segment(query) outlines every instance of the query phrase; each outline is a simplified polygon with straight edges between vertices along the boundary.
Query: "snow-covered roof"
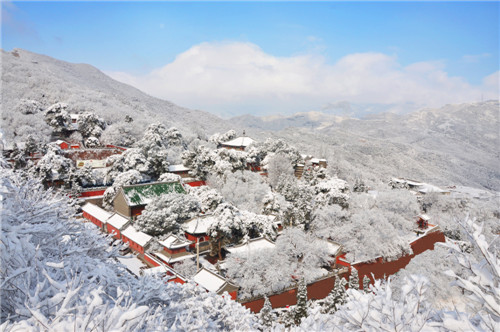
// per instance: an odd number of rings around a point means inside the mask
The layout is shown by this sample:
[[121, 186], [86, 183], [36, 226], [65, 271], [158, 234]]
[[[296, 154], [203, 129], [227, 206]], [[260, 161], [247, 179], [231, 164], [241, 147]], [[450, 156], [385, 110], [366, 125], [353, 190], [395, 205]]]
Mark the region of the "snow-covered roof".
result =
[[89, 214], [97, 219], [102, 222], [106, 222], [111, 216], [111, 213], [110, 213], [96, 205], [91, 203], [87, 203], [82, 207], [82, 211], [83, 211]]
[[126, 266], [127, 269], [137, 276], [140, 276], [140, 273], [141, 269], [147, 267], [141, 260], [136, 257], [132, 255], [127, 255], [129, 256], [120, 257], [116, 257], [117, 260], [121, 263]]
[[227, 281], [223, 277], [204, 268], [201, 268], [196, 274], [193, 278], [193, 281], [200, 285], [209, 291], [213, 292], [217, 292], [219, 290], [225, 285]]
[[181, 164], [178, 164], [174, 165], [169, 165], [168, 167], [168, 171], [171, 172], [180, 172], [189, 171], [189, 168], [188, 168]]
[[421, 193], [427, 193], [434, 192], [441, 193], [450, 192], [445, 190], [444, 190], [436, 186], [425, 183], [421, 184], [418, 190]]
[[182, 229], [186, 232], [190, 234], [206, 234], [208, 230], [208, 229], [216, 220], [214, 216], [210, 215], [207, 216], [199, 217], [190, 220], [182, 224]]
[[426, 221], [429, 221], [430, 219], [430, 217], [426, 214], [422, 214], [418, 215], [418, 217]]
[[242, 254], [249, 253], [253, 251], [265, 249], [271, 249], [275, 248], [275, 244], [271, 241], [266, 238], [262, 237], [261, 238], [251, 239], [247, 242], [243, 244], [232, 247], [229, 247], [225, 249], [230, 252], [232, 254]]
[[177, 236], [170, 234], [165, 240], [161, 241], [158, 243], [165, 247], [171, 249], [175, 249], [184, 247], [193, 242], [185, 240], [178, 238]]
[[55, 142], [58, 146], [59, 145], [63, 143], [67, 143], [63, 140], [58, 140]]
[[338, 254], [341, 247], [341, 245], [332, 241], [328, 240], [326, 240], [326, 242], [328, 249], [330, 255], [334, 256]]
[[142, 247], [145, 247], [152, 239], [152, 237], [147, 234], [140, 231], [135, 230], [134, 226], [129, 226], [122, 232], [122, 236], [124, 236], [136, 243]]
[[321, 162], [326, 162], [326, 159], [313, 158], [311, 159], [310, 160], [311, 163], [319, 164]]
[[145, 205], [149, 204], [151, 200], [163, 194], [171, 193], [175, 192], [180, 193], [185, 193], [184, 187], [178, 182], [156, 182], [154, 183], [139, 184], [133, 185], [123, 186], [122, 189], [125, 198], [129, 206]]
[[248, 137], [239, 137], [232, 140], [226, 142], [220, 143], [224, 146], [241, 147], [246, 147], [250, 145], [254, 142], [255, 142], [252, 138]]
[[117, 213], [114, 213], [106, 222], [110, 225], [119, 230], [121, 230], [129, 221], [130, 220]]
[[160, 252], [154, 252], [155, 257], [156, 256], [165, 263], [169, 264], [181, 261], [186, 259], [190, 259], [196, 256], [192, 253], [186, 253], [179, 256], [168, 257], [168, 256]]

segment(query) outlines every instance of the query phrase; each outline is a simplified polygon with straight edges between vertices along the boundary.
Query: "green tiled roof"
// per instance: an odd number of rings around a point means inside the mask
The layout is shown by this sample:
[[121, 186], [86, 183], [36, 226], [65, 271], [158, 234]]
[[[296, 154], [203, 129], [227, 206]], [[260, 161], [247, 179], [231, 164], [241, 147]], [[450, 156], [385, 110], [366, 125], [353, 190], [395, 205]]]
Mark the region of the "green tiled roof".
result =
[[123, 191], [128, 202], [130, 206], [145, 205], [149, 203], [152, 199], [159, 196], [163, 194], [174, 193], [185, 193], [183, 186], [178, 182], [170, 182], [168, 183], [153, 183], [140, 185], [126, 186], [123, 187]]

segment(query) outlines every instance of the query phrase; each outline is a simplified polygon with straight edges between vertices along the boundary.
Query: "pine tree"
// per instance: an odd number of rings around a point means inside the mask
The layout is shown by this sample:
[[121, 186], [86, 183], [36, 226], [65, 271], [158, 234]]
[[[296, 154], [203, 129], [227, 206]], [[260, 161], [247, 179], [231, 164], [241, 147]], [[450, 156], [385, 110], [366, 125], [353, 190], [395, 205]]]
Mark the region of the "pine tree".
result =
[[347, 282], [344, 278], [340, 277], [339, 276], [336, 280], [336, 288], [335, 286], [336, 291], [335, 295], [336, 295], [334, 302], [335, 302], [335, 311], [339, 309], [342, 305], [346, 303], [346, 296], [347, 298], [346, 292], [346, 288]]
[[349, 288], [359, 290], [359, 279], [358, 272], [355, 268], [351, 268], [351, 274], [349, 278]]
[[335, 281], [334, 287], [328, 296], [324, 299], [324, 303], [321, 312], [325, 314], [331, 314], [338, 310], [346, 301], [346, 291], [345, 287], [347, 282], [344, 278], [338, 277]]
[[272, 311], [272, 307], [269, 299], [266, 295], [265, 298], [264, 296], [265, 300], [262, 310], [260, 312], [260, 320], [261, 324], [268, 327], [272, 325], [274, 319]]
[[299, 325], [302, 319], [303, 318], [307, 317], [307, 286], [304, 278], [302, 278], [299, 283], [297, 293], [297, 304], [295, 310], [295, 323]]
[[366, 275], [363, 278], [363, 289], [365, 292], [369, 292], [369, 288], [371, 281]]

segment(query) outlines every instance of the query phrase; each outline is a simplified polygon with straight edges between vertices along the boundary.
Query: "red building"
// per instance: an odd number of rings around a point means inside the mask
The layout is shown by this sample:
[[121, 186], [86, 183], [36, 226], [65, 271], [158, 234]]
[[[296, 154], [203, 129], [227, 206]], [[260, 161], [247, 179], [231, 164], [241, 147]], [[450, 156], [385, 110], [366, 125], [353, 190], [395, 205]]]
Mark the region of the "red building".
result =
[[186, 239], [192, 242], [190, 246], [194, 250], [196, 243], [199, 243], [200, 251], [205, 251], [209, 249], [209, 237], [207, 234], [208, 228], [217, 220], [211, 215], [206, 215], [195, 218], [183, 223], [182, 228], [184, 230]]
[[69, 148], [69, 144], [66, 142], [62, 140], [57, 140], [56, 143], [62, 150], [65, 150]]
[[82, 208], [84, 218], [90, 221], [100, 228], [101, 230], [105, 230], [107, 220], [111, 217], [111, 214], [103, 209], [91, 203], [86, 203]]
[[106, 225], [106, 229], [107, 233], [114, 234], [113, 237], [117, 239], [121, 239], [121, 232], [127, 228], [131, 221], [125, 217], [117, 213], [114, 213], [107, 221]]
[[147, 234], [136, 230], [133, 226], [129, 226], [121, 232], [121, 238], [123, 242], [128, 244], [129, 248], [143, 255], [145, 253], [145, 249], [152, 243], [153, 238]]

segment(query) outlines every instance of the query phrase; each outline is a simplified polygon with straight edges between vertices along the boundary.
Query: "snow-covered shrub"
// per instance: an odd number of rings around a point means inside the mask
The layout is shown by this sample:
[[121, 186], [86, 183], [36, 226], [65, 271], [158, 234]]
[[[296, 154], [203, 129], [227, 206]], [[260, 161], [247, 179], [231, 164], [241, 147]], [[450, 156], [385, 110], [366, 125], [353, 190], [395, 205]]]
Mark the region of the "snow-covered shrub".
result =
[[210, 213], [214, 211], [220, 204], [224, 202], [224, 198], [218, 191], [207, 186], [196, 187], [190, 188], [189, 194], [195, 197], [200, 201], [201, 207], [201, 211], [205, 213]]
[[159, 235], [171, 232], [176, 232], [179, 228], [181, 223], [194, 217], [200, 213], [200, 203], [196, 198], [189, 195], [176, 193], [170, 193], [168, 194], [164, 194], [152, 200], [137, 218], [136, 224], [140, 230], [151, 235]]
[[151, 331], [159, 329], [184, 331], [193, 330], [231, 330], [254, 331], [261, 327], [256, 318], [249, 310], [231, 300], [230, 296], [219, 296], [191, 283], [184, 285], [170, 283], [166, 285], [162, 281], [147, 277], [136, 279], [112, 258], [117, 254], [93, 224], [74, 220], [74, 212], [66, 198], [51, 191], [45, 191], [39, 182], [1, 168], [0, 189], [2, 207], [0, 214], [1, 219], [0, 246], [2, 296], [0, 318], [0, 330], [5, 331], [30, 331], [41, 330], [54, 331], [79, 330]]
[[100, 138], [107, 124], [104, 120], [98, 117], [95, 113], [91, 112], [84, 112], [83, 114], [79, 114], [78, 121], [77, 119], [78, 130], [85, 140], [91, 137]]
[[[220, 187], [216, 187], [223, 196], [226, 201], [236, 206], [240, 209], [250, 211], [256, 213], [260, 212], [262, 209], [262, 200], [270, 191], [269, 186], [264, 181], [260, 175], [256, 173], [248, 171], [237, 171], [233, 173], [226, 173], [224, 181], [220, 183]], [[214, 184], [213, 180], [210, 184]]]

